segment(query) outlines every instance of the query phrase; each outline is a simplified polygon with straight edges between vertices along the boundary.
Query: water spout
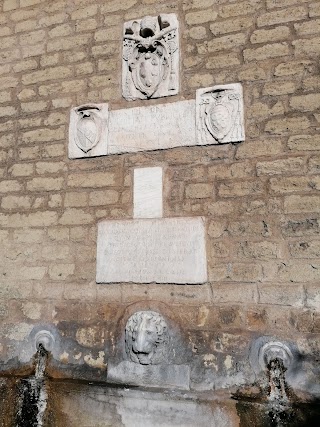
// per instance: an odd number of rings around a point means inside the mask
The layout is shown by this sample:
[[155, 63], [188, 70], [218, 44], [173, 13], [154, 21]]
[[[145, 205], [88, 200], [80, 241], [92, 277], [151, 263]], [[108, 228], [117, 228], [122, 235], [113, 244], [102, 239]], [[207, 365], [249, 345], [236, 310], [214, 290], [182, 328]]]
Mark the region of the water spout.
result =
[[[47, 404], [47, 394], [45, 380], [45, 370], [49, 353], [45, 347], [50, 347], [47, 340], [42, 340], [41, 336], [36, 342], [37, 349], [35, 357], [35, 374], [29, 378], [21, 380], [19, 387], [19, 395], [18, 408], [15, 427], [42, 427], [44, 424], [44, 416]], [[47, 334], [44, 334], [45, 338], [47, 338]]]
[[267, 376], [268, 384], [267, 401], [268, 399], [267, 412], [271, 426], [278, 427], [285, 426], [292, 415], [292, 410], [289, 404], [289, 400], [287, 392], [286, 373], [293, 361], [293, 355], [289, 347], [283, 343], [275, 341], [271, 341], [262, 346], [260, 350], [259, 357], [261, 366], [263, 366]]
[[271, 360], [267, 367], [269, 386], [270, 387], [269, 392], [267, 398], [270, 401], [287, 402], [288, 398], [286, 390], [285, 373], [286, 369], [281, 359], [276, 358]]

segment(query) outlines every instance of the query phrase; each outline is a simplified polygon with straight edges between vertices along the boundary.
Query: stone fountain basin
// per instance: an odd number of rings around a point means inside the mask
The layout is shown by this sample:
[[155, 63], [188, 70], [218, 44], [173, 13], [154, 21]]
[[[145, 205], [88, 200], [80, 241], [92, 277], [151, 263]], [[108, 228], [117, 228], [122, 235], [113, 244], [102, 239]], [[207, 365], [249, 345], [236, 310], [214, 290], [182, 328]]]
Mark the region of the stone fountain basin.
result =
[[[280, 425], [277, 419], [273, 418], [269, 403], [262, 399], [232, 398], [227, 390], [216, 392], [212, 391], [206, 392], [176, 391], [159, 389], [147, 390], [147, 388], [118, 386], [104, 383], [75, 380], [46, 379], [46, 385], [48, 393], [47, 411], [43, 423], [43, 427], [180, 427], [262, 427], [275, 426], [288, 427], [319, 426], [320, 412], [320, 402], [295, 402], [289, 405], [287, 411], [282, 414]], [[3, 377], [0, 381], [0, 427], [16, 427], [15, 420], [15, 405], [7, 402], [14, 402], [17, 397], [18, 384], [23, 378], [13, 377]]]

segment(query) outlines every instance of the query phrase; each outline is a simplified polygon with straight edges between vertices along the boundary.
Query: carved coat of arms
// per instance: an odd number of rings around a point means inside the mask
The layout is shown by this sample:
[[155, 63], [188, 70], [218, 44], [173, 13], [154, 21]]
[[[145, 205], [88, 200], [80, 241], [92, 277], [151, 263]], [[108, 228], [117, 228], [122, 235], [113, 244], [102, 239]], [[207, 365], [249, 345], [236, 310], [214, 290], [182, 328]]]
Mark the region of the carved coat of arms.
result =
[[108, 111], [108, 104], [89, 104], [74, 108], [71, 110], [69, 143], [69, 158], [76, 158], [107, 154], [107, 133]]
[[95, 106], [86, 106], [80, 107], [76, 111], [79, 117], [76, 125], [75, 142], [78, 147], [85, 153], [93, 149], [96, 145], [100, 138], [102, 125], [101, 120], [99, 116], [100, 109]]
[[123, 39], [123, 58], [122, 85], [123, 97], [128, 100], [156, 98], [178, 94], [179, 84], [179, 52], [178, 21], [176, 15], [172, 14], [162, 14], [157, 17], [147, 16], [140, 20], [136, 20], [125, 23]]
[[230, 85], [217, 86], [210, 88], [201, 89], [197, 91], [197, 143], [201, 145], [212, 144], [218, 144], [244, 141], [243, 101], [242, 88], [241, 84], [228, 84]]

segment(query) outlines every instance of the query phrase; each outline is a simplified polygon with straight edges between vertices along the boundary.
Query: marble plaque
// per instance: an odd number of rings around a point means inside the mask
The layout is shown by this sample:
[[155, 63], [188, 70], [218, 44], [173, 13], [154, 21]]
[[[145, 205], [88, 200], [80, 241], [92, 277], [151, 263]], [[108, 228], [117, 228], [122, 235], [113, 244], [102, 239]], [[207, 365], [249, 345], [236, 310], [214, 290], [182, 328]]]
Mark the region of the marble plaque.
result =
[[244, 141], [245, 137], [244, 132], [244, 119], [243, 96], [242, 86], [240, 83], [221, 85], [197, 90], [196, 97], [197, 134], [197, 143], [201, 145], [231, 143]]
[[97, 283], [116, 283], [120, 282], [149, 283], [153, 282], [160, 283], [193, 284], [199, 284], [207, 281], [207, 268], [205, 236], [205, 220], [201, 217], [188, 218], [139, 219], [131, 220], [114, 220], [102, 221], [98, 225], [97, 260], [97, 272], [96, 279]]
[[118, 110], [109, 111], [109, 127], [108, 154], [165, 149], [176, 147], [196, 145], [195, 110], [195, 100], [190, 100], [152, 106], [129, 108]]
[[107, 147], [108, 135], [108, 117], [109, 113], [108, 108], [108, 104], [87, 104], [72, 109], [70, 113], [69, 138], [68, 153], [69, 159], [107, 155], [108, 151]]
[[134, 218], [155, 218], [162, 217], [163, 206], [162, 205], [162, 167], [151, 167], [149, 168], [140, 168], [134, 169]]
[[189, 389], [190, 375], [190, 368], [186, 365], [172, 365], [168, 364], [164, 365], [141, 365], [128, 361], [124, 361], [116, 365], [109, 364], [108, 367], [107, 381], [113, 383], [140, 386], [163, 388], [171, 388], [187, 390]]

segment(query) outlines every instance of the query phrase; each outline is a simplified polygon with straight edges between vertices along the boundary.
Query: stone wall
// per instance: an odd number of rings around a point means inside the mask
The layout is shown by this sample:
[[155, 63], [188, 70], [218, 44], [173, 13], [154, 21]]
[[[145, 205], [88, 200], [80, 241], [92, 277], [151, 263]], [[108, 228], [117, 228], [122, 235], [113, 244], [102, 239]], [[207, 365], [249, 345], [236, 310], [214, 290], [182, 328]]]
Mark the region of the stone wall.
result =
[[[58, 360], [66, 369], [77, 360], [79, 351], [85, 367], [103, 369], [122, 332], [119, 327], [132, 311], [152, 308], [168, 317], [180, 331], [185, 346], [196, 362], [202, 388], [208, 377], [208, 388], [228, 386], [223, 378], [239, 375], [239, 365], [247, 357], [252, 340], [262, 334], [297, 342], [301, 354], [310, 355], [319, 352], [320, 314], [320, 216], [320, 136], [320, 89], [319, 66], [320, 40], [320, 2], [313, 0], [184, 0], [168, 1], [148, 0], [79, 0], [1, 0], [0, 5], [0, 227], [0, 307], [1, 331], [0, 358], [5, 367], [35, 325], [54, 324], [65, 338], [74, 341], [82, 350], [62, 349]], [[109, 110], [194, 99], [198, 88], [241, 81], [244, 92], [246, 139], [243, 143], [192, 147], [73, 160], [67, 158], [69, 108], [86, 103], [109, 103]], [[97, 223], [101, 219], [132, 218], [133, 168], [160, 165], [164, 170], [164, 216], [206, 217], [209, 282], [202, 285], [146, 284], [95, 284]], [[181, 35], [181, 88], [179, 94], [169, 98], [128, 102], [121, 97], [121, 55], [123, 22], [159, 13], [176, 13], [179, 19]]]

